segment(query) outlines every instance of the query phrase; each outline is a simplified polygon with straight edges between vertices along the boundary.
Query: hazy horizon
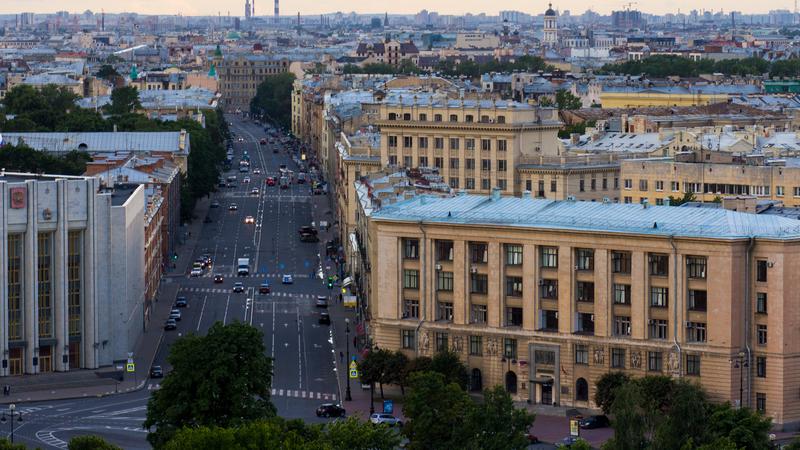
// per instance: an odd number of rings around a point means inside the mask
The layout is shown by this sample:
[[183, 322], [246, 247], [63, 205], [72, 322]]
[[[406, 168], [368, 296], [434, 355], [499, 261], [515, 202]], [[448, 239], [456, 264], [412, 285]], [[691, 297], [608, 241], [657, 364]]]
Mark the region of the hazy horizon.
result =
[[[65, 9], [63, 3], [52, 0], [5, 0], [0, 8], [0, 14], [10, 14], [29, 12], [46, 14], [64, 10], [74, 14], [83, 12], [88, 9], [98, 14], [103, 9], [108, 13], [137, 13], [145, 15], [167, 15], [202, 16], [220, 15], [243, 16], [244, 1], [226, 1], [223, 8], [221, 2], [210, 0], [131, 0], [124, 2], [124, 7], [115, 9], [102, 0], [76, 0], [69, 3], [69, 9]], [[424, 9], [442, 14], [462, 15], [467, 13], [497, 15], [500, 10], [515, 10], [535, 15], [543, 12], [548, 6], [546, 2], [536, 3], [520, 0], [510, 0], [495, 8], [487, 9], [486, 2], [475, 0], [445, 0], [433, 6], [425, 0], [411, 0], [403, 2], [401, 9], [388, 10], [389, 14], [412, 14]], [[747, 14], [757, 14], [780, 9], [793, 10], [794, 2], [771, 0], [757, 4], [739, 1], [727, 2], [718, 0], [707, 2], [680, 0], [668, 3], [651, 1], [634, 2], [634, 8], [649, 14], [688, 13], [693, 9], [717, 12], [721, 9], [725, 12], [738, 11]], [[318, 0], [296, 0], [291, 2], [284, 0], [280, 4], [282, 16], [292, 16], [299, 12], [303, 15], [329, 14], [339, 11], [346, 13], [353, 11], [360, 14], [382, 14], [387, 6], [385, 2], [374, 0], [364, 0], [352, 3], [346, 2], [325, 3], [323, 8]], [[553, 7], [561, 11], [568, 10], [574, 15], [581, 14], [588, 9], [604, 14], [627, 7], [625, 2], [609, 2], [607, 7], [596, 8], [598, 3], [588, 0], [577, 0], [564, 3], [554, 3]], [[256, 16], [272, 16], [273, 2], [255, 0]]]

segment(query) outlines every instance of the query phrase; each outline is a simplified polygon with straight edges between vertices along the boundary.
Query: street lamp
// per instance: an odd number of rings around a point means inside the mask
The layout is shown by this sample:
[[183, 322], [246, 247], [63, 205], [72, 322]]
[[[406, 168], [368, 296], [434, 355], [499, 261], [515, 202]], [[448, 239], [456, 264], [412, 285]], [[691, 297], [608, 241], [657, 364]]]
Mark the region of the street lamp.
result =
[[739, 408], [743, 408], [743, 376], [744, 368], [749, 368], [749, 361], [745, 358], [746, 354], [741, 350], [737, 355], [735, 359], [732, 360], [734, 369], [740, 369], [740, 373], [739, 404]]
[[4, 424], [10, 419], [11, 430], [10, 435], [10, 440], [13, 445], [14, 442], [14, 421], [16, 416], [18, 422], [22, 422], [22, 414], [16, 412], [16, 408], [15, 404], [10, 404], [7, 412], [3, 412], [0, 416], [0, 423]]
[[[350, 380], [349, 366], [345, 368], [346, 380], [346, 386], [345, 401], [352, 401], [351, 393]], [[350, 350], [349, 331], [350, 333], [349, 322], [350, 324], [349, 318], [345, 318], [346, 328], [346, 337], [347, 359], [347, 365], [351, 364], [350, 363]]]

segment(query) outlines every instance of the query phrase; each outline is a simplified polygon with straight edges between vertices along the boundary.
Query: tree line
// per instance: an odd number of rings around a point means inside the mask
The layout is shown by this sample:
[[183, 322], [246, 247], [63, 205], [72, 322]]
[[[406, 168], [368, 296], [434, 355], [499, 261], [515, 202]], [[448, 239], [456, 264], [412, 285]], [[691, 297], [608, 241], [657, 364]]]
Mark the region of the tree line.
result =
[[475, 79], [486, 73], [522, 71], [526, 72], [549, 71], [556, 70], [553, 66], [547, 65], [542, 58], [536, 56], [524, 55], [512, 61], [500, 61], [495, 59], [482, 63], [469, 60], [458, 62], [451, 59], [441, 59], [433, 70], [425, 70], [417, 66], [413, 61], [406, 59], [396, 66], [384, 63], [371, 63], [360, 66], [352, 64], [346, 64], [341, 70], [346, 74], [406, 74], [437, 73], [444, 76], [457, 77], [462, 76]]
[[[186, 178], [182, 180], [181, 199], [181, 214], [183, 221], [191, 218], [196, 200], [215, 190], [219, 172], [218, 166], [226, 157], [224, 142], [230, 135], [224, 116], [220, 110], [205, 112], [205, 128], [196, 121], [186, 118], [175, 121], [162, 121], [148, 118], [135, 112], [141, 107], [138, 98], [138, 91], [132, 87], [117, 88], [112, 92], [110, 104], [101, 111], [81, 108], [74, 103], [79, 98], [68, 89], [50, 85], [38, 90], [24, 84], [11, 89], [1, 103], [4, 107], [0, 116], [0, 130], [20, 132], [110, 132], [114, 130], [123, 131], [175, 131], [186, 130], [190, 137], [191, 149], [188, 159], [188, 169]], [[60, 157], [44, 152], [38, 152], [18, 143], [12, 143], [0, 150], [0, 162], [7, 170], [40, 171], [63, 174], [78, 175], [84, 172], [86, 162], [91, 161], [87, 153], [73, 152]]]
[[720, 73], [730, 76], [759, 76], [767, 74], [771, 77], [800, 77], [800, 59], [789, 59], [770, 62], [758, 57], [753, 57], [738, 59], [729, 59], [716, 61], [711, 59], [702, 59], [695, 61], [685, 57], [673, 55], [655, 55], [640, 60], [606, 64], [595, 73], [602, 74], [617, 74], [640, 75], [656, 78], [663, 78], [671, 76], [690, 77], [696, 77], [701, 74]]

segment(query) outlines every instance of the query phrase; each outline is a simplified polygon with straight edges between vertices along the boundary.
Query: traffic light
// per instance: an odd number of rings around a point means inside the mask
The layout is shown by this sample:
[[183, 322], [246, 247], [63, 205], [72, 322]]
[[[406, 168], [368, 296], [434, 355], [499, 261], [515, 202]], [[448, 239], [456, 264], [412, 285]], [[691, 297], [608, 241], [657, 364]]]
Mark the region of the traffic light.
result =
[[334, 280], [333, 281], [333, 277], [329, 276], [328, 278], [327, 276], [327, 287], [328, 289], [332, 289]]

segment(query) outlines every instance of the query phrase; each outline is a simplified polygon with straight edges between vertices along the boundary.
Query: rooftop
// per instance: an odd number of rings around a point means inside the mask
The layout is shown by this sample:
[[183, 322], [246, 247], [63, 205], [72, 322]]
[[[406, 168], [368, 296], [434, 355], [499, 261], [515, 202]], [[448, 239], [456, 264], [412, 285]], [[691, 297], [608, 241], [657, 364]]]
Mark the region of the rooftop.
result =
[[641, 205], [574, 201], [557, 201], [526, 198], [484, 196], [480, 195], [460, 195], [455, 197], [443, 199], [431, 196], [419, 196], [384, 207], [372, 215], [375, 220], [478, 225], [602, 232], [606, 233], [637, 234], [722, 239], [732, 239], [753, 237], [776, 239], [800, 239], [800, 223], [794, 220], [773, 216], [746, 214], [721, 209], [685, 208], [666, 206], [650, 206], [646, 208]]
[[90, 152], [149, 151], [188, 153], [189, 148], [188, 141], [190, 135], [186, 134], [186, 146], [182, 145], [181, 132], [8, 132], [3, 134], [3, 141], [9, 143], [16, 144], [21, 140], [28, 146], [36, 150], [59, 151], [67, 152], [78, 149]]

